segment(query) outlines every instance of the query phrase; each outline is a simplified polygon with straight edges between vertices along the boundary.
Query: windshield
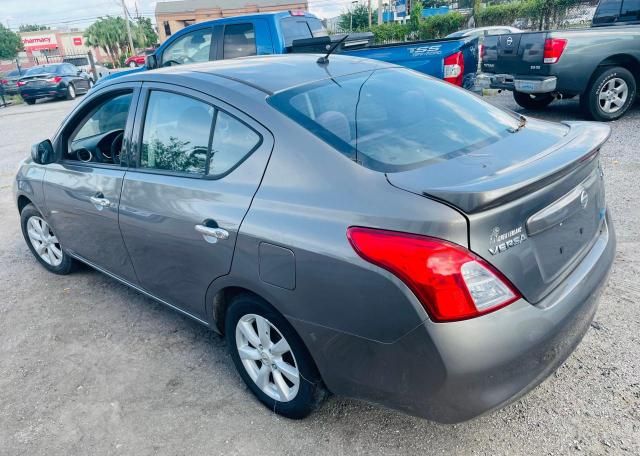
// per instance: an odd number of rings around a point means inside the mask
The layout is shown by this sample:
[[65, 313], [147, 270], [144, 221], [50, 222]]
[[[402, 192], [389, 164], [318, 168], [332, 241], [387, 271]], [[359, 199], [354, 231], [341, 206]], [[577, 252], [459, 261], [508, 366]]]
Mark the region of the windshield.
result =
[[518, 129], [519, 119], [514, 115], [490, 105], [467, 91], [407, 69], [392, 68], [365, 72], [316, 82], [280, 92], [270, 97], [269, 103], [346, 155], [369, 168], [385, 172], [401, 171], [466, 154], [478, 148], [492, 143]]

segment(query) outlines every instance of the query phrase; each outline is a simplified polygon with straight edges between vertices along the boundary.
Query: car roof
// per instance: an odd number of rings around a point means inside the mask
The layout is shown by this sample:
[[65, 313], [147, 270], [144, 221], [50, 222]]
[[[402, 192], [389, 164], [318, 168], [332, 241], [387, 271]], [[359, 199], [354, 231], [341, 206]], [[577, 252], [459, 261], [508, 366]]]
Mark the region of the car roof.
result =
[[174, 66], [151, 71], [136, 72], [107, 82], [142, 81], [157, 81], [170, 82], [168, 76], [174, 75], [183, 77], [196, 76], [200, 79], [203, 74], [221, 77], [248, 85], [268, 94], [272, 94], [286, 89], [320, 80], [344, 76], [350, 74], [398, 66], [387, 62], [337, 55], [329, 56], [329, 64], [318, 64], [317, 60], [323, 54], [290, 54], [288, 55], [278, 55], [258, 56], [185, 65]]

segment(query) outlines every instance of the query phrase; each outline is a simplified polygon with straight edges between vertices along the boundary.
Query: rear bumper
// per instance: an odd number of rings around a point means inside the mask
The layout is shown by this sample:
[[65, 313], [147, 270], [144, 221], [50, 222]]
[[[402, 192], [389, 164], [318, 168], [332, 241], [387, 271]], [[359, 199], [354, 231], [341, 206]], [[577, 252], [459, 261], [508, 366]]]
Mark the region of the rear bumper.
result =
[[66, 95], [66, 87], [59, 85], [52, 86], [33, 88], [21, 88], [20, 93], [21, 97], [25, 99], [34, 99], [50, 97], [61, 97]]
[[464, 421], [505, 405], [525, 394], [540, 383], [564, 362], [579, 343], [589, 327], [597, 308], [597, 303], [614, 259], [616, 242], [613, 228], [607, 216], [607, 224], [589, 253], [566, 280], [536, 306], [522, 300], [483, 317], [452, 323], [425, 322], [394, 343], [384, 344], [333, 331], [304, 322], [291, 321], [307, 343], [327, 386], [332, 392], [373, 402], [439, 422], [450, 423]]
[[556, 76], [548, 76], [538, 77], [503, 74], [482, 73], [477, 76], [476, 84], [482, 88], [489, 88], [516, 91], [524, 93], [550, 93], [556, 91], [558, 81]]

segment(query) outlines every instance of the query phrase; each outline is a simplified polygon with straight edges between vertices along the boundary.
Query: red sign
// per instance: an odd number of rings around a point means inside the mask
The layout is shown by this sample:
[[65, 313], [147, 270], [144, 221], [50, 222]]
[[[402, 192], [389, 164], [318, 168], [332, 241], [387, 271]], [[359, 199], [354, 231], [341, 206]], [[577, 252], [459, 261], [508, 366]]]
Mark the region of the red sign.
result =
[[48, 49], [57, 49], [57, 42], [56, 38], [54, 34], [43, 34], [38, 36], [25, 36], [21, 38], [23, 43], [25, 51], [30, 51]]
[[78, 46], [82, 46], [82, 37], [73, 37], [73, 45]]

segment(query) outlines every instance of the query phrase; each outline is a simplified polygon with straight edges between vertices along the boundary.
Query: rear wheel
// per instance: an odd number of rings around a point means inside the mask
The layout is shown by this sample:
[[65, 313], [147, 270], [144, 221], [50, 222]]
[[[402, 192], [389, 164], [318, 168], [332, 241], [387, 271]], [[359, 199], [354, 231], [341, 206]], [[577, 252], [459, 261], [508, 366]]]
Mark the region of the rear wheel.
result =
[[37, 99], [26, 99], [24, 100], [28, 105], [32, 105], [35, 104], [36, 100]]
[[134, 61], [133, 61], [129, 63], [129, 67], [132, 68], [136, 68], [137, 66], [136, 62]]
[[58, 239], [51, 227], [44, 219], [37, 209], [31, 204], [27, 204], [21, 212], [21, 226], [23, 235], [30, 250], [41, 265], [51, 272], [63, 275], [70, 273], [74, 266], [74, 260], [63, 251]]
[[66, 99], [68, 100], [72, 100], [76, 98], [76, 93], [75, 88], [73, 84], [69, 84], [67, 88], [66, 95]]
[[544, 108], [548, 106], [554, 99], [552, 95], [548, 93], [538, 94], [531, 94], [514, 91], [513, 93], [514, 99], [518, 105], [526, 109], [533, 110], [539, 110]]
[[288, 321], [267, 303], [251, 294], [242, 294], [234, 299], [227, 311], [225, 321], [225, 335], [231, 356], [240, 375], [248, 387], [261, 402], [271, 410], [285, 417], [297, 419], [304, 418], [321, 404], [327, 394], [314, 363], [302, 341]]
[[621, 67], [604, 68], [594, 79], [580, 99], [582, 109], [587, 116], [599, 121], [609, 121], [617, 119], [624, 115], [631, 105], [634, 103], [636, 95], [636, 82], [633, 75], [627, 70]]

